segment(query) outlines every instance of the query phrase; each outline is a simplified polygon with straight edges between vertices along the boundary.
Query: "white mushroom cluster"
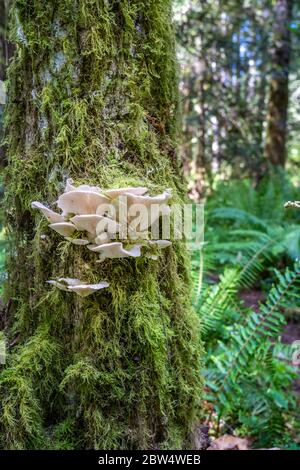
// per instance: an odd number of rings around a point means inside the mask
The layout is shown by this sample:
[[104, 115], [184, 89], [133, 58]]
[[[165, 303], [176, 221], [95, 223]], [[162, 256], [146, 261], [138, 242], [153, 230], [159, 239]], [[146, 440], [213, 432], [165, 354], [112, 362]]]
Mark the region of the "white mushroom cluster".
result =
[[[159, 210], [155, 211], [154, 219], [151, 209], [155, 204], [158, 209], [162, 204], [166, 205], [171, 196], [171, 190], [166, 190], [161, 194], [153, 197], [148, 194], [148, 188], [142, 187], [132, 187], [102, 190], [95, 186], [86, 185], [74, 186], [72, 180], [68, 180], [63, 194], [60, 195], [56, 203], [61, 212], [56, 212], [37, 201], [32, 202], [32, 207], [41, 211], [46, 219], [50, 222], [49, 227], [73, 244], [84, 246], [99, 256], [98, 262], [102, 262], [106, 259], [145, 256], [152, 259], [158, 259], [153, 247], [164, 248], [172, 244], [167, 240], [148, 240], [150, 226], [160, 214]], [[62, 290], [88, 292], [82, 288], [83, 284], [70, 285]], [[49, 282], [59, 288], [65, 287], [67, 282], [65, 278]], [[90, 294], [94, 289], [89, 284]], [[62, 279], [64, 279], [65, 283], [61, 284]], [[141, 247], [148, 248], [143, 251]]]

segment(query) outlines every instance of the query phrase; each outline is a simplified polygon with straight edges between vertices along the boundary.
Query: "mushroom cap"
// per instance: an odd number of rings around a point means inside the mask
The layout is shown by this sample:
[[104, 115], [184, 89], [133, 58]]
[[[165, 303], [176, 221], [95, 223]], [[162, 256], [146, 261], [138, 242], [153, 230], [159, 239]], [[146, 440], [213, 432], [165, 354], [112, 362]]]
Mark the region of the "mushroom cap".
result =
[[53, 211], [41, 203], [37, 201], [34, 201], [31, 203], [31, 207], [35, 209], [39, 209], [43, 214], [49, 222], [53, 223], [57, 223], [62, 222], [65, 220], [63, 216], [63, 215], [57, 213]]
[[68, 291], [68, 287], [80, 284], [81, 281], [79, 279], [69, 278], [59, 278], [56, 280], [51, 280], [45, 281], [48, 283], [64, 291]]
[[76, 191], [90, 191], [94, 192], [99, 193], [101, 192], [100, 188], [96, 186], [92, 186], [84, 184], [85, 185], [80, 185], [77, 187], [76, 188], [73, 184], [73, 179], [69, 178], [71, 179], [67, 179], [66, 185], [65, 188], [65, 192]]
[[82, 231], [86, 231], [96, 237], [96, 228], [99, 222], [103, 220], [104, 218], [105, 217], [95, 214], [87, 214], [85, 215], [77, 215], [71, 218], [71, 222], [75, 225], [78, 230]]
[[56, 280], [50, 280], [46, 282], [64, 291], [70, 292], [74, 292], [81, 296], [81, 297], [85, 297], [101, 289], [108, 287], [110, 283], [104, 282], [96, 284], [90, 284], [82, 283], [79, 279], [67, 278], [59, 278]]
[[63, 193], [58, 199], [57, 203], [58, 207], [62, 210], [64, 214], [69, 214], [69, 213], [78, 215], [89, 214], [95, 214], [98, 206], [108, 201], [107, 197], [97, 192], [88, 190], [83, 190], [78, 189]]
[[104, 191], [107, 196], [111, 199], [115, 199], [117, 197], [126, 193], [133, 195], [139, 195], [141, 196], [148, 192], [148, 188], [144, 187], [129, 187], [127, 188], [119, 188], [107, 190]]
[[169, 190], [161, 194], [153, 197], [152, 196], [134, 195], [125, 191], [122, 196], [126, 196], [129, 203], [130, 204], [141, 204], [146, 206], [150, 206], [152, 204], [161, 204], [167, 202], [171, 197], [171, 191]]
[[61, 223], [57, 223], [49, 224], [49, 227], [61, 235], [65, 237], [71, 237], [72, 235], [76, 230], [76, 229], [75, 225], [70, 222], [59, 222]]
[[49, 284], [54, 286], [55, 287], [59, 288], [59, 289], [64, 291], [68, 291], [68, 285], [63, 284], [58, 282], [59, 281], [51, 280], [47, 280], [49, 281], [45, 281]]
[[105, 244], [89, 248], [93, 251], [101, 254], [102, 259], [107, 258], [116, 258], [133, 257], [137, 257], [141, 255], [141, 245], [135, 245], [129, 249], [124, 249], [122, 242], [114, 242]]
[[77, 215], [70, 219], [75, 225], [78, 230], [84, 230], [91, 234], [95, 238], [97, 235], [101, 235], [103, 232], [114, 233], [118, 232], [119, 228], [119, 224], [113, 220], [103, 216], [95, 214], [90, 214], [86, 215]]
[[69, 286], [68, 289], [69, 291], [76, 292], [79, 296], [84, 297], [85, 297], [97, 291], [98, 290], [109, 287], [109, 283], [105, 282], [101, 282], [103, 283], [93, 284], [84, 284], [72, 286]]

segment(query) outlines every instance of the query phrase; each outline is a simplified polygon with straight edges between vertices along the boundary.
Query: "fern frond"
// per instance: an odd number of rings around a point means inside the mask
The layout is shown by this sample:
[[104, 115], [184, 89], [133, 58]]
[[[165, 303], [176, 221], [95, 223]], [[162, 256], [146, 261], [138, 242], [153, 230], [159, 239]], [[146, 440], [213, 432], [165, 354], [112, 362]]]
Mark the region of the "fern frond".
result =
[[217, 393], [218, 398], [226, 406], [234, 389], [238, 386], [239, 378], [243, 374], [249, 363], [257, 354], [266, 339], [277, 339], [285, 322], [281, 309], [287, 296], [293, 294], [299, 297], [300, 285], [300, 261], [296, 261], [293, 271], [287, 268], [284, 274], [277, 272], [278, 282], [271, 290], [265, 304], [261, 306], [259, 313], [253, 312], [249, 315], [245, 324], [232, 329], [232, 333], [231, 340], [226, 344], [220, 344], [222, 355], [218, 356], [217, 372], [214, 371], [209, 380], [214, 382], [214, 389]]

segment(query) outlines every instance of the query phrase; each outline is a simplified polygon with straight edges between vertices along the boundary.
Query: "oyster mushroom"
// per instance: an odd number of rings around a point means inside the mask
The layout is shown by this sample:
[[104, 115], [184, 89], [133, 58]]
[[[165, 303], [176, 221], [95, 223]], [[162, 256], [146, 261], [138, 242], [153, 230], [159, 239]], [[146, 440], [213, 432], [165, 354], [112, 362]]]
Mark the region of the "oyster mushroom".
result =
[[65, 219], [64, 219], [63, 215], [60, 214], [53, 211], [41, 203], [37, 201], [33, 201], [31, 204], [31, 207], [35, 209], [39, 209], [43, 214], [49, 222], [54, 223], [64, 222]]
[[76, 229], [75, 225], [70, 222], [59, 222], [61, 223], [57, 223], [49, 224], [49, 227], [64, 237], [71, 237], [72, 235], [76, 230]]
[[103, 232], [116, 233], [119, 228], [119, 224], [113, 220], [103, 216], [95, 214], [90, 214], [86, 215], [78, 215], [70, 219], [75, 225], [78, 230], [82, 230], [86, 231], [90, 234], [95, 238], [98, 235], [102, 234]]
[[90, 191], [94, 192], [99, 193], [101, 192], [100, 188], [96, 186], [85, 185], [81, 185], [77, 187], [76, 188], [73, 184], [73, 180], [71, 179], [67, 179], [65, 190], [65, 192], [78, 191]]
[[89, 214], [95, 214], [98, 206], [107, 202], [108, 198], [100, 193], [88, 190], [84, 190], [76, 189], [76, 190], [63, 193], [58, 199], [57, 204], [59, 208], [63, 210], [63, 214], [74, 214], [78, 215]]
[[53, 286], [65, 291], [68, 291], [68, 287], [71, 286], [80, 284], [82, 282], [78, 279], [70, 278], [59, 278], [56, 280], [51, 280], [45, 281], [48, 283]]
[[142, 187], [129, 187], [127, 188], [120, 188], [112, 189], [104, 191], [105, 193], [110, 199], [114, 199], [121, 195], [125, 194], [123, 193], [134, 195], [141, 196], [148, 192], [148, 188]]
[[141, 254], [141, 245], [136, 245], [131, 248], [127, 250], [123, 248], [123, 244], [120, 242], [114, 242], [105, 244], [94, 247], [87, 247], [92, 251], [101, 254], [100, 258], [100, 262], [107, 258], [116, 258], [135, 257], [139, 257]]
[[171, 191], [170, 190], [166, 190], [161, 194], [153, 197], [151, 196], [135, 195], [128, 192], [124, 192], [122, 195], [127, 197], [129, 204], [141, 204], [147, 206], [149, 206], [153, 204], [161, 204], [166, 202], [170, 199], [171, 195]]
[[76, 292], [79, 296], [84, 297], [85, 297], [101, 289], [109, 287], [109, 283], [105, 282], [101, 282], [103, 283], [93, 284], [84, 284], [73, 286], [69, 286], [68, 290], [74, 292]]
[[93, 214], [88, 214], [84, 215], [77, 215], [70, 219], [72, 223], [76, 226], [77, 229], [81, 231], [85, 231], [92, 235], [94, 237], [96, 237], [96, 229], [97, 225], [104, 217], [99, 215]]
[[105, 282], [94, 284], [90, 284], [84, 283], [78, 279], [68, 278], [59, 278], [56, 280], [50, 280], [46, 282], [64, 291], [77, 293], [80, 297], [85, 297], [101, 289], [109, 287], [109, 283]]

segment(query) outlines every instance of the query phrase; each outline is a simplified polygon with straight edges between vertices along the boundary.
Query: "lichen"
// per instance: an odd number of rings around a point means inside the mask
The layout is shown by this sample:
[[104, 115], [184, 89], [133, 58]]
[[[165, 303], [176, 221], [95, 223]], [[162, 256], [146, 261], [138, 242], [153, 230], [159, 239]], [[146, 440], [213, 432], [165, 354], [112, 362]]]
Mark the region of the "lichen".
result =
[[[7, 336], [11, 345], [7, 364], [0, 373], [0, 448], [18, 449], [43, 448], [93, 448], [97, 449], [186, 448], [191, 446], [191, 430], [199, 414], [201, 395], [200, 365], [201, 351], [198, 321], [190, 305], [189, 264], [183, 241], [175, 241], [161, 255], [158, 261], [144, 258], [113, 260], [97, 265], [94, 254], [61, 240], [58, 234], [47, 231], [47, 222], [31, 206], [32, 201], [43, 201], [51, 207], [64, 188], [67, 178], [73, 178], [76, 185], [88, 183], [103, 187], [145, 186], [157, 193], [172, 187], [174, 202], [180, 203], [184, 197], [184, 187], [175, 151], [177, 124], [177, 85], [173, 30], [170, 24], [170, 0], [125, 0], [108, 2], [104, 0], [66, 0], [62, 2], [31, 0], [15, 0], [12, 10], [12, 39], [18, 44], [9, 72], [8, 105], [6, 119], [8, 154], [8, 166], [6, 172], [6, 212], [10, 235], [8, 263], [9, 278], [5, 289], [8, 317]], [[48, 287], [46, 280], [61, 277], [80, 278], [93, 285], [104, 278], [110, 287], [83, 299]], [[55, 57], [65, 57], [57, 70]]]

